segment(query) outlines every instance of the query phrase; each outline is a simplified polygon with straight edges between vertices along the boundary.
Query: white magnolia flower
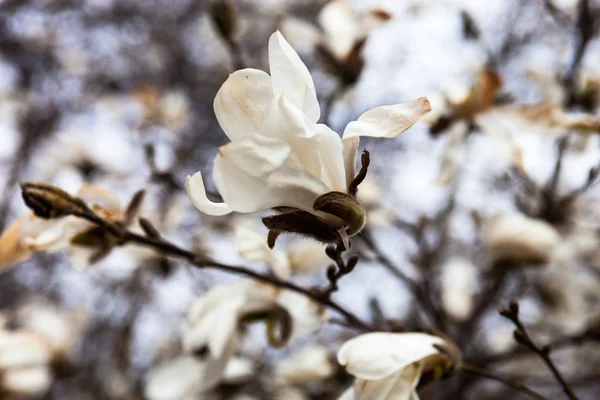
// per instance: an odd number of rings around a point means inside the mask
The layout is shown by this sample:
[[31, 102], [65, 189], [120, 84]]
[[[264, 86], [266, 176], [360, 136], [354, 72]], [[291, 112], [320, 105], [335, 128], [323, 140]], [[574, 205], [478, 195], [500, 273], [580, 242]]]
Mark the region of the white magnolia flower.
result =
[[287, 279], [296, 274], [308, 274], [324, 270], [324, 268], [330, 261], [326, 254], [324, 245], [315, 241], [302, 238], [294, 238], [287, 242], [283, 249], [270, 249], [264, 235], [254, 221], [236, 220], [233, 227], [235, 241], [238, 252], [241, 257], [252, 262], [259, 262], [268, 265], [274, 274], [281, 279]]
[[421, 333], [384, 333], [376, 332], [358, 336], [344, 343], [338, 353], [338, 362], [346, 368], [347, 372], [356, 377], [354, 385], [341, 396], [339, 400], [418, 400], [416, 388], [422, 373], [432, 369], [448, 360], [447, 356], [434, 347], [436, 345], [448, 348], [448, 343], [439, 337]]
[[[44, 219], [31, 214], [18, 219], [5, 230], [0, 237], [0, 270], [7, 268], [18, 262], [26, 260], [36, 252], [54, 252], [69, 248], [73, 262], [77, 266], [84, 266], [88, 264], [89, 257], [94, 251], [91, 247], [71, 246], [71, 240], [76, 234], [81, 233], [93, 227], [91, 223], [76, 217], [70, 216], [54, 219]], [[115, 220], [120, 217], [120, 204], [118, 199], [111, 193], [91, 185], [84, 185], [75, 195], [94, 208], [97, 213], [105, 218]]]
[[275, 368], [275, 374], [282, 383], [289, 385], [304, 385], [323, 380], [330, 377], [335, 373], [336, 369], [330, 356], [329, 351], [326, 346], [318, 345], [312, 345], [301, 349], [293, 354], [291, 357], [278, 363]]
[[561, 237], [554, 227], [546, 222], [530, 218], [522, 214], [514, 213], [505, 213], [486, 221], [484, 228], [484, 241], [491, 254], [494, 258], [517, 263], [544, 263], [548, 261], [561, 241]]
[[[312, 77], [300, 58], [279, 32], [275, 32], [269, 40], [269, 59], [271, 75], [257, 69], [245, 69], [234, 72], [222, 86], [214, 100], [214, 109], [219, 123], [231, 142], [219, 148], [213, 167], [213, 180], [224, 201], [220, 203], [212, 202], [206, 195], [202, 176], [199, 172], [186, 179], [186, 188], [195, 206], [201, 211], [211, 215], [224, 215], [233, 211], [248, 213], [280, 207], [292, 208], [309, 213], [338, 233], [342, 240], [346, 234], [346, 223], [334, 215], [314, 209], [315, 201], [323, 195], [332, 192], [348, 193], [348, 186], [355, 176], [355, 167], [360, 136], [393, 138], [410, 127], [431, 108], [425, 97], [402, 104], [379, 107], [367, 112], [346, 127], [343, 138], [323, 124], [318, 124], [320, 109]], [[363, 226], [354, 226], [352, 234]]]
[[[288, 290], [282, 290], [247, 280], [243, 280], [231, 284], [214, 287], [194, 303], [189, 311], [183, 338], [184, 349], [204, 357], [207, 365], [201, 380], [202, 388], [207, 389], [213, 387], [223, 376], [227, 364], [232, 357], [242, 334], [241, 324], [245, 319], [251, 321], [255, 318], [266, 319], [270, 340], [279, 344], [289, 339], [318, 331], [328, 316], [321, 307], [302, 295]], [[276, 338], [274, 324], [280, 324], [280, 338]]]

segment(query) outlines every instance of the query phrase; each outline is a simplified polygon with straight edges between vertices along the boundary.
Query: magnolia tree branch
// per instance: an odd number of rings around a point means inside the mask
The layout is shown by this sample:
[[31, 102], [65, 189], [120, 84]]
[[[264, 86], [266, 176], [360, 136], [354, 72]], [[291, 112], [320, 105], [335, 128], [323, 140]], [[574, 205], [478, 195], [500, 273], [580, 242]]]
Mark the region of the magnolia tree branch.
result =
[[500, 310], [500, 315], [512, 321], [515, 325], [517, 329], [514, 332], [515, 341], [535, 353], [542, 359], [561, 386], [562, 386], [565, 393], [571, 400], [578, 400], [578, 398], [575, 394], [570, 386], [566, 381], [550, 357], [551, 347], [547, 346], [540, 347], [533, 342], [526, 328], [519, 318], [519, 306], [517, 302], [513, 300], [510, 303], [508, 307]]
[[86, 220], [114, 236], [120, 245], [135, 244], [151, 248], [164, 255], [179, 257], [186, 260], [198, 268], [211, 268], [245, 276], [256, 280], [305, 295], [316, 302], [341, 314], [352, 327], [365, 331], [372, 331], [377, 330], [329, 298], [331, 293], [304, 288], [291, 282], [258, 272], [243, 266], [236, 266], [222, 263], [208, 257], [180, 247], [164, 239], [149, 221], [143, 218], [139, 218], [140, 226], [145, 230], [145, 235], [135, 233], [113, 222], [104, 219], [86, 205], [82, 200], [72, 196], [58, 188], [49, 185], [32, 183], [22, 183], [22, 190], [24, 201], [37, 215], [43, 218], [55, 218], [70, 215]]
[[[263, 274], [243, 266], [237, 266], [225, 264], [182, 248], [162, 238], [154, 238], [137, 234], [127, 230], [119, 232], [119, 237], [122, 241], [122, 244], [132, 243], [152, 248], [164, 254], [180, 257], [185, 259], [193, 265], [199, 268], [211, 268], [249, 277], [253, 279], [302, 294], [323, 305], [343, 315], [352, 327], [366, 331], [373, 331], [375, 328], [364, 322], [358, 317], [330, 299], [330, 297], [302, 287], [288, 281], [281, 280], [275, 277]], [[105, 229], [112, 229], [105, 225], [103, 219], [91, 218], [87, 218], [84, 216], [81, 217]], [[112, 231], [113, 234], [117, 232]]]

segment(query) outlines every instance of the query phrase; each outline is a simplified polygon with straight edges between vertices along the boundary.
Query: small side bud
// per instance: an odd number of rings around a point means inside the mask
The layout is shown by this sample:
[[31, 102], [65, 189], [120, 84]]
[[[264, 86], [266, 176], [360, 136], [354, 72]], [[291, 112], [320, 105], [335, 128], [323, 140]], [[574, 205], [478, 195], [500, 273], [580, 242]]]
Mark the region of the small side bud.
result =
[[513, 299], [513, 300], [510, 301], [509, 306], [510, 311], [516, 316], [519, 314], [519, 305], [517, 301]]
[[346, 265], [346, 273], [349, 273], [353, 271], [353, 270], [356, 266], [359, 260], [359, 256], [357, 255], [352, 255], [354, 256], [350, 257]]
[[155, 239], [159, 239], [160, 238], [160, 234], [153, 224], [152, 223], [152, 222], [145, 218], [141, 217], [138, 221], [142, 229], [147, 236]]
[[328, 245], [325, 251], [327, 256], [331, 259], [335, 261], [338, 259], [339, 255], [337, 248], [335, 245]]
[[143, 203], [145, 196], [146, 191], [142, 189], [136, 192], [132, 197], [126, 209], [124, 216], [124, 222], [125, 226], [130, 225], [138, 214]]
[[21, 182], [22, 197], [25, 203], [38, 217], [46, 219], [51, 219], [63, 217], [69, 215], [81, 215], [90, 210], [86, 204], [81, 200], [72, 196], [60, 188], [45, 183]]
[[522, 330], [518, 329], [514, 331], [513, 335], [516, 342], [521, 345], [528, 347], [530, 346], [529, 341], [526, 335]]

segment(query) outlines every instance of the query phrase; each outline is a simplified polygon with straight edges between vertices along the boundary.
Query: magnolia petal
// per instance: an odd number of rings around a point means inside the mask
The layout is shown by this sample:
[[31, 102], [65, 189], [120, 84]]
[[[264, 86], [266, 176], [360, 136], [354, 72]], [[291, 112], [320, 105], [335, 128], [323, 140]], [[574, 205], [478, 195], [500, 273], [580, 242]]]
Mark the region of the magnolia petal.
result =
[[285, 39], [281, 33], [278, 31], [271, 35], [269, 42], [269, 62], [274, 92], [283, 94], [290, 102], [301, 110], [308, 118], [312, 123], [316, 123], [320, 116], [320, 109], [317, 98], [315, 87], [309, 71], [298, 55]]
[[343, 139], [354, 137], [367, 136], [373, 137], [392, 138], [397, 136], [409, 128], [414, 124], [424, 115], [432, 109], [426, 97], [421, 97], [408, 102], [387, 106], [381, 106], [368, 111], [361, 115], [357, 120], [348, 124], [344, 132]]
[[357, 135], [353, 137], [345, 138], [342, 140], [343, 146], [343, 156], [345, 172], [346, 182], [346, 189], [350, 184], [356, 175], [356, 164], [358, 152], [359, 143], [360, 139]]
[[23, 395], [39, 395], [49, 389], [53, 382], [53, 377], [50, 368], [46, 365], [33, 365], [20, 368], [14, 368], [3, 371], [2, 380], [3, 389], [12, 393], [17, 393]]
[[321, 195], [329, 191], [328, 187], [311, 173], [305, 166], [300, 163], [288, 144], [276, 139], [259, 136], [249, 136], [221, 147], [214, 163], [213, 174], [215, 183], [227, 205], [233, 210], [238, 212], [249, 213], [280, 206], [294, 207], [311, 212], [315, 200]]
[[401, 370], [414, 363], [439, 353], [432, 345], [445, 343], [442, 338], [421, 333], [398, 333], [400, 334], [375, 332], [358, 336], [344, 343], [338, 353], [338, 362], [345, 367], [349, 373], [361, 379], [368, 380], [375, 380], [382, 379]]
[[251, 134], [259, 132], [273, 99], [273, 93], [271, 77], [263, 71], [252, 69], [244, 69], [233, 72], [221, 87], [216, 96], [213, 105], [218, 122], [225, 133], [232, 141]]
[[319, 331], [329, 317], [326, 311], [318, 304], [301, 294], [287, 290], [280, 293], [277, 299], [277, 303], [289, 312], [293, 320], [294, 325], [293, 332], [293, 339], [299, 338]]
[[11, 224], [0, 236], [0, 271], [1, 271], [11, 266], [15, 263], [26, 260], [31, 255], [28, 249], [24, 247], [20, 240], [21, 236], [20, 232], [23, 221], [22, 217]]
[[355, 400], [355, 392], [354, 387], [351, 387], [346, 390], [343, 393], [338, 399], [339, 400]]
[[186, 181], [186, 190], [195, 207], [199, 210], [209, 215], [218, 216], [225, 215], [232, 212], [232, 211], [226, 203], [215, 203], [207, 198], [202, 176], [200, 171], [191, 176], [187, 176]]
[[145, 385], [145, 398], [152, 400], [161, 400], [182, 399], [193, 395], [200, 390], [204, 369], [203, 363], [192, 356], [184, 356], [168, 361], [152, 369], [147, 377]]
[[346, 181], [345, 158], [343, 156], [344, 146], [340, 137], [337, 133], [324, 124], [317, 124], [315, 133], [313, 137], [313, 141], [317, 142], [318, 146], [312, 151], [318, 151], [321, 167], [320, 178], [330, 189], [335, 191], [346, 192], [347, 188]]
[[367, 380], [357, 379], [354, 384], [355, 396], [355, 400], [368, 400], [372, 399], [385, 400], [411, 400], [413, 392], [412, 384], [411, 380], [406, 378], [403, 373], [398, 373], [379, 380]]
[[287, 138], [300, 137], [307, 137], [311, 136], [311, 125], [315, 125], [309, 121], [304, 113], [282, 94], [278, 93], [274, 98], [270, 108], [264, 120], [261, 130], [261, 135], [277, 138], [287, 142]]
[[287, 143], [302, 165], [306, 167], [312, 174], [319, 179], [331, 190], [346, 191], [344, 166], [342, 155], [342, 142], [340, 136], [324, 124], [312, 124], [301, 111], [283, 96], [277, 95], [266, 119], [262, 131], [264, 135], [279, 139]]
[[84, 184], [79, 190], [76, 195], [77, 197], [81, 199], [87, 204], [91, 206], [96, 205], [113, 212], [119, 212], [121, 207], [119, 198], [114, 194], [106, 190], [90, 184]]
[[240, 313], [247, 300], [247, 284], [244, 280], [228, 285], [221, 285], [214, 287], [193, 303], [188, 313], [188, 322], [183, 335], [184, 348], [189, 352], [196, 351], [204, 347], [208, 347], [210, 357], [216, 359], [223, 358], [237, 338], [237, 324]]

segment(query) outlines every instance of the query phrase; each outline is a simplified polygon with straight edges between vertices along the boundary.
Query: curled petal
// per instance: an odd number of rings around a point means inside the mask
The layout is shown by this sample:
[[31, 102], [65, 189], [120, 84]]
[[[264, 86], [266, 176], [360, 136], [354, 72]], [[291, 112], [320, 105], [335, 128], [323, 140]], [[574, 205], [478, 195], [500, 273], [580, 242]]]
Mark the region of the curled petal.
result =
[[300, 163], [288, 144], [276, 139], [259, 136], [249, 136], [221, 147], [213, 168], [213, 176], [216, 185], [228, 206], [233, 210], [248, 213], [280, 206], [294, 207], [310, 211], [314, 202], [320, 195], [329, 191], [326, 185], [311, 173], [305, 166]]
[[382, 379], [403, 369], [414, 363], [439, 353], [434, 344], [442, 345], [445, 341], [438, 337], [420, 333], [408, 333], [400, 334], [375, 332], [358, 336], [344, 343], [338, 353], [338, 362], [345, 367], [349, 373], [361, 379], [368, 380], [375, 380]]
[[377, 107], [362, 114], [357, 121], [351, 122], [346, 128], [344, 132], [343, 139], [345, 140], [352, 137], [367, 136], [373, 137], [392, 138], [397, 136], [409, 128], [431, 109], [429, 102], [426, 97], [422, 97], [415, 100], [394, 105]]
[[308, 118], [312, 123], [316, 123], [320, 116], [320, 108], [318, 102], [314, 84], [310, 73], [298, 55], [285, 39], [281, 33], [277, 31], [270, 37], [269, 44], [269, 62], [274, 92], [283, 94], [290, 102], [301, 110]]
[[273, 93], [271, 77], [265, 72], [254, 69], [243, 69], [232, 73], [220, 89], [215, 98], [213, 105], [218, 122], [225, 133], [232, 141], [244, 136], [257, 133], [262, 126], [273, 99]]
[[186, 179], [186, 190], [196, 208], [201, 211], [209, 215], [220, 216], [233, 212], [226, 203], [215, 203], [208, 199], [202, 177], [201, 172], [198, 172], [192, 176], [188, 176]]

